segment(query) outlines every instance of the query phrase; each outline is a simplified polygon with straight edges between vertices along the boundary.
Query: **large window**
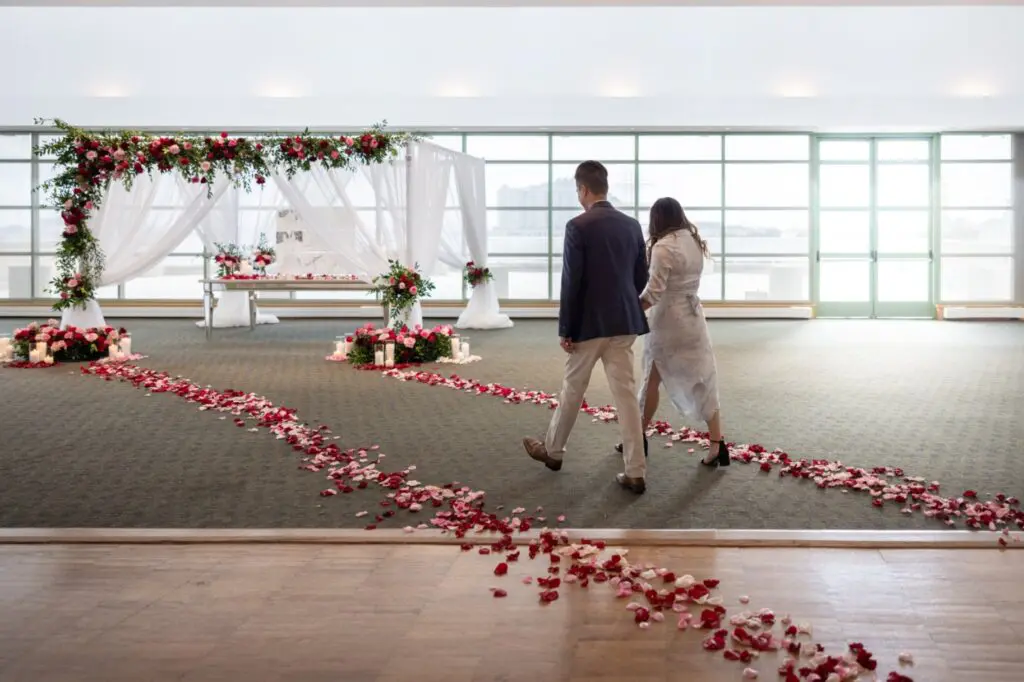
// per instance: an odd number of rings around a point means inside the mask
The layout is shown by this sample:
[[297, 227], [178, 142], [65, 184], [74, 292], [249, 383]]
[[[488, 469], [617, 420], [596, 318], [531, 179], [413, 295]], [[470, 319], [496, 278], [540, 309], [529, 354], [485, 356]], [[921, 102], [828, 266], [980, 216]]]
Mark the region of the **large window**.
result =
[[999, 302], [1012, 300], [1014, 293], [1014, 233], [1012, 139], [1010, 135], [988, 135], [954, 134], [940, 136], [940, 223], [939, 230], [940, 266], [939, 288], [941, 300], [945, 302]]
[[[611, 202], [647, 226], [650, 207], [661, 196], [677, 198], [709, 246], [713, 259], [706, 264], [699, 294], [707, 301], [756, 302], [800, 302], [812, 299], [811, 243], [823, 251], [856, 252], [870, 250], [863, 241], [872, 217], [864, 206], [877, 205], [881, 249], [915, 254], [936, 247], [938, 297], [945, 302], [999, 302], [1013, 299], [1016, 245], [1014, 238], [1012, 142], [1010, 135], [954, 134], [939, 136], [937, 159], [931, 153], [935, 139], [877, 139], [877, 172], [871, 172], [870, 145], [861, 140], [821, 137], [812, 163], [812, 137], [806, 134], [618, 133], [448, 133], [432, 137], [433, 143], [485, 158], [489, 263], [500, 299], [507, 301], [553, 301], [559, 297], [564, 224], [580, 213], [573, 175], [578, 162], [594, 158], [609, 169]], [[49, 298], [46, 288], [54, 273], [54, 255], [63, 227], [59, 215], [33, 194], [33, 187], [53, 177], [52, 159], [32, 159], [32, 146], [51, 138], [28, 132], [0, 134], [0, 299]], [[189, 238], [149, 272], [122, 285], [101, 289], [100, 297], [144, 300], [199, 299], [199, 277], [210, 268], [199, 239]], [[255, 243], [261, 234], [274, 238], [278, 189], [270, 184], [241, 197], [239, 218], [244, 241]], [[435, 301], [461, 300], [468, 295], [458, 271], [435, 276]], [[376, 220], [372, 188], [356, 180], [349, 187], [357, 213], [367, 224]], [[365, 293], [265, 294], [267, 298], [363, 301]], [[861, 277], [861, 271], [823, 273], [819, 289], [840, 278]], [[155, 202], [172, 210], [177, 198], [163, 195]], [[458, 211], [449, 211], [453, 229], [458, 229]], [[888, 221], [898, 221], [899, 229], [882, 229]], [[880, 270], [880, 289], [889, 276]]]

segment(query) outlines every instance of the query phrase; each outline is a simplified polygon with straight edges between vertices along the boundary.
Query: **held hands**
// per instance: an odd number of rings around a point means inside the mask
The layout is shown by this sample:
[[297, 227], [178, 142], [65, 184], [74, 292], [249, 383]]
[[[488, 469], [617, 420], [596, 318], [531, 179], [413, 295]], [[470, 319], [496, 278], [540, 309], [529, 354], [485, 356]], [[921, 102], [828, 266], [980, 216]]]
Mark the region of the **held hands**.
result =
[[574, 344], [570, 338], [560, 338], [560, 346], [566, 353], [570, 354], [574, 352]]

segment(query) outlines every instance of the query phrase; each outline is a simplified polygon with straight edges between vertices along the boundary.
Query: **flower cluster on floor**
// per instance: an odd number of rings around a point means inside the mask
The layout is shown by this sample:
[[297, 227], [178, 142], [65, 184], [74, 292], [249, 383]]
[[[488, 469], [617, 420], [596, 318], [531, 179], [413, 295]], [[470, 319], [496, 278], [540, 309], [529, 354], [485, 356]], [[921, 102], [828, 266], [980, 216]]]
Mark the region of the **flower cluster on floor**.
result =
[[[51, 319], [44, 323], [33, 322], [14, 331], [12, 344], [17, 361], [8, 365], [12, 367], [32, 367], [51, 366], [56, 363], [65, 362], [84, 362], [106, 357], [112, 346], [117, 344], [129, 335], [126, 329], [109, 327], [81, 329], [71, 325], [61, 330], [59, 321]], [[28, 362], [31, 350], [40, 344], [45, 344], [47, 354], [54, 359], [54, 363], [39, 362], [35, 363]]]
[[[794, 624], [788, 616], [777, 617], [771, 609], [747, 610], [730, 615], [713, 577], [701, 580], [656, 566], [631, 564], [623, 553], [608, 549], [603, 542], [581, 539], [572, 543], [566, 531], [545, 530], [521, 547], [514, 536], [529, 531], [541, 518], [530, 515], [521, 507], [501, 516], [485, 510], [485, 493], [457, 483], [429, 485], [413, 479], [414, 465], [391, 473], [377, 468], [385, 456], [377, 446], [343, 449], [327, 425], [312, 426], [299, 421], [295, 410], [274, 405], [264, 396], [232, 390], [218, 391], [169, 374], [122, 363], [94, 363], [82, 368], [83, 373], [109, 380], [123, 380], [151, 394], [170, 393], [200, 406], [200, 410], [222, 413], [222, 421], [232, 417], [235, 425], [254, 433], [264, 428], [302, 455], [304, 469], [325, 474], [332, 485], [320, 493], [326, 497], [376, 487], [386, 491], [368, 531], [400, 511], [412, 513], [433, 509], [433, 517], [406, 530], [436, 528], [463, 539], [462, 549], [501, 557], [493, 570], [497, 579], [508, 575], [511, 565], [523, 559], [545, 561], [546, 567], [541, 576], [525, 576], [521, 582], [537, 588], [538, 604], [549, 605], [559, 599], [560, 591], [571, 585], [581, 588], [603, 584], [614, 588], [616, 599], [628, 600], [626, 608], [639, 628], [646, 629], [672, 615], [679, 630], [704, 630], [703, 649], [722, 652], [723, 659], [743, 664], [742, 677], [756, 679], [760, 673], [754, 666], [763, 653], [783, 651], [786, 655], [776, 673], [785, 682], [848, 682], [869, 675], [876, 679], [877, 661], [861, 643], [851, 643], [845, 653], [834, 656], [812, 640], [809, 624]], [[451, 379], [461, 383], [450, 386], [482, 395], [499, 395], [509, 402], [552, 403], [549, 395], [534, 391], [521, 395], [512, 389]], [[911, 678], [893, 670], [886, 678], [887, 682], [912, 682]], [[448, 385], [414, 372], [427, 385]], [[494, 586], [492, 593], [495, 598], [506, 597], [507, 589]], [[900, 655], [900, 665], [913, 663], [909, 654]], [[605, 415], [608, 411], [585, 407], [589, 414]], [[395, 369], [386, 373], [410, 379]], [[776, 621], [782, 631], [775, 633]]]
[[384, 358], [377, 353], [386, 353], [387, 346], [391, 346], [394, 354], [393, 361], [396, 367], [401, 366], [405, 368], [418, 363], [434, 362], [441, 358], [450, 356], [452, 351], [451, 338], [453, 331], [451, 325], [438, 325], [430, 329], [425, 329], [417, 325], [412, 328], [405, 326], [396, 329], [390, 328], [379, 329], [372, 324], [366, 324], [345, 339], [351, 345], [347, 357], [351, 365], [362, 368], [383, 369], [385, 365]]

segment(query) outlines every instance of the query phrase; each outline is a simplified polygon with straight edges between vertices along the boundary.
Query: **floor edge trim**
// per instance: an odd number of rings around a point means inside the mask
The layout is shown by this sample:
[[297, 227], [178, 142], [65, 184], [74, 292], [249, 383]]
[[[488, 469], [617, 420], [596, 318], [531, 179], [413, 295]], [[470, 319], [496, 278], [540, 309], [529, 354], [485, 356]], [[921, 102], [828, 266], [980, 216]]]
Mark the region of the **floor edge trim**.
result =
[[[860, 530], [838, 531], [804, 530], [780, 530], [576, 529], [566, 528], [553, 530], [567, 533], [570, 539], [586, 538], [608, 542], [655, 546], [839, 548], [877, 549], [882, 548], [947, 549], [999, 549], [998, 534], [987, 531], [880, 531]], [[493, 533], [474, 533], [464, 539], [434, 529], [411, 532], [388, 529], [369, 531], [358, 529], [115, 529], [71, 528], [62, 529], [8, 528], [0, 530], [0, 544], [374, 544], [488, 544], [500, 537]], [[515, 536], [521, 542], [538, 538], [541, 530], [534, 530]], [[1024, 548], [1020, 543], [1009, 542], [1007, 549]]]

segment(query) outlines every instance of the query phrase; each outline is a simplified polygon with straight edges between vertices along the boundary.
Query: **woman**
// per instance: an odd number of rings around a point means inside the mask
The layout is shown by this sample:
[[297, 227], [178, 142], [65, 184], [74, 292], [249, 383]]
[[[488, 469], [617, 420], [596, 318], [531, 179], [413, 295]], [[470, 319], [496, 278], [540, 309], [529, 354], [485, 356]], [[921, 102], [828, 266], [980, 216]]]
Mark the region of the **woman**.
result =
[[[716, 365], [706, 321], [697, 294], [705, 260], [710, 258], [707, 245], [696, 228], [687, 218], [679, 202], [672, 198], [660, 198], [651, 207], [648, 244], [649, 282], [640, 297], [643, 310], [648, 311], [650, 333], [647, 338], [643, 360], [644, 376], [639, 395], [645, 432], [658, 408], [660, 387], [663, 383], [671, 401], [678, 411], [688, 418], [699, 419], [707, 423], [710, 441], [709, 452], [700, 462], [709, 467], [730, 465], [730, 455], [722, 436]], [[621, 452], [621, 444], [615, 448]]]

